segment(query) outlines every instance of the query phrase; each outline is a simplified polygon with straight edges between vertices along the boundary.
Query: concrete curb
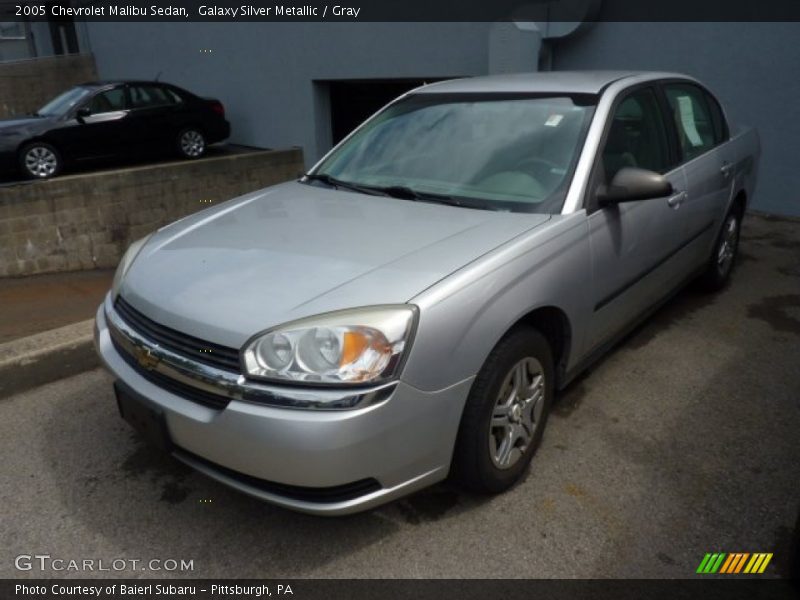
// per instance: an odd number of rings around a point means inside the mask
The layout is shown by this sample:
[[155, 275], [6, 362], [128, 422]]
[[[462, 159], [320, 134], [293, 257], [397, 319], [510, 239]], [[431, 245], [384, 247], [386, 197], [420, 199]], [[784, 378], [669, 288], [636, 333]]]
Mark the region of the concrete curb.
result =
[[94, 318], [81, 322], [27, 337], [0, 344], [0, 399], [44, 384], [94, 368], [100, 364], [94, 348], [93, 337], [93, 328]]

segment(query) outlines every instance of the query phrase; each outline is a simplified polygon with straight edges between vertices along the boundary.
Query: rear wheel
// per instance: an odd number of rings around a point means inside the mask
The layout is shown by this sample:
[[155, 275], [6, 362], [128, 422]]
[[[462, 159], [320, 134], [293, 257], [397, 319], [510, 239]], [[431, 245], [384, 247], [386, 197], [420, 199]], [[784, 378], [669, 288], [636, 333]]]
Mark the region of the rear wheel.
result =
[[24, 146], [20, 153], [20, 166], [24, 175], [29, 178], [40, 179], [45, 179], [58, 175], [62, 168], [62, 161], [60, 153], [50, 144], [43, 142], [34, 142]]
[[702, 288], [708, 291], [716, 291], [722, 289], [729, 279], [733, 268], [738, 250], [739, 237], [741, 222], [741, 216], [740, 211], [733, 209], [726, 217], [704, 273], [700, 276], [699, 281]]
[[554, 392], [554, 373], [552, 353], [547, 341], [542, 334], [532, 328], [520, 328], [510, 333], [494, 348], [475, 380], [464, 410], [454, 454], [452, 473], [454, 479], [465, 487], [478, 492], [497, 493], [504, 491], [513, 485], [522, 477], [541, 441]]
[[179, 133], [177, 142], [179, 152], [184, 158], [191, 159], [199, 158], [205, 154], [207, 145], [206, 139], [203, 133], [197, 128], [186, 128]]

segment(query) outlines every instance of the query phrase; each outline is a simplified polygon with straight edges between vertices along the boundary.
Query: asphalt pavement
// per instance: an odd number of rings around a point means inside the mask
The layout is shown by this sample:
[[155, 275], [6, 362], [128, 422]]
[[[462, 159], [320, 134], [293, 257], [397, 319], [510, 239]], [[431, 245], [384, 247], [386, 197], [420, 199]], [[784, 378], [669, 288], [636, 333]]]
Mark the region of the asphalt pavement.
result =
[[[745, 227], [741, 258], [731, 286], [716, 296], [684, 291], [560, 396], [529, 476], [506, 495], [479, 498], [443, 484], [365, 514], [329, 519], [296, 514], [231, 491], [146, 446], [117, 415], [109, 375], [98, 369], [0, 400], [0, 454], [3, 460], [0, 496], [0, 577], [82, 576], [187, 577], [692, 577], [706, 552], [774, 552], [765, 576], [785, 576], [800, 506], [800, 222], [750, 219]], [[107, 572], [17, 571], [14, 557], [36, 553], [67, 560], [192, 560], [193, 570], [167, 573], [136, 568]]]

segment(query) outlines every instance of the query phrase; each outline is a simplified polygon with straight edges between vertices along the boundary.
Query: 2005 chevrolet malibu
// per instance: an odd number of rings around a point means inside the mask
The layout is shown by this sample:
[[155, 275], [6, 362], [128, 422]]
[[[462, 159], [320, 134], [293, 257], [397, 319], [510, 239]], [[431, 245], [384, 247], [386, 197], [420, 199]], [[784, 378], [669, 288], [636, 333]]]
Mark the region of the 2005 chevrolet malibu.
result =
[[753, 193], [760, 150], [756, 131], [730, 127], [718, 101], [696, 80], [675, 74], [587, 72], [500, 76], [448, 81], [416, 89], [385, 107], [330, 152], [303, 178], [244, 196], [180, 220], [131, 245], [96, 319], [96, 345], [114, 376], [120, 414], [154, 442], [198, 470], [244, 492], [292, 509], [321, 514], [345, 514], [380, 504], [451, 476], [470, 490], [497, 493], [521, 479], [540, 443], [554, 394], [680, 286], [695, 278], [714, 290], [723, 287], [735, 261], [741, 218]]

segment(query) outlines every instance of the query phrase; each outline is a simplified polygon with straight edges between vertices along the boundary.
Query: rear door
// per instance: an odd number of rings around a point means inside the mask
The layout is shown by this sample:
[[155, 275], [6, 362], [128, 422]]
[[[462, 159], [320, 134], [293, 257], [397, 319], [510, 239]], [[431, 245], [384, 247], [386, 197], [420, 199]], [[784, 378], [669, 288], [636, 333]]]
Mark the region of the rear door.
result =
[[139, 153], [149, 155], [156, 153], [162, 153], [171, 149], [176, 143], [183, 108], [179, 97], [164, 86], [156, 84], [129, 84], [128, 91], [131, 109], [130, 118], [134, 127], [133, 142], [135, 150]]
[[687, 82], [666, 82], [663, 86], [676, 136], [681, 162], [686, 173], [688, 198], [681, 210], [686, 214], [689, 238], [697, 237], [690, 249], [694, 264], [698, 266], [707, 260], [731, 192], [733, 181], [733, 163], [735, 159], [731, 145], [727, 143], [728, 137], [727, 127], [721, 110], [715, 99], [701, 87]]
[[[590, 349], [599, 346], [654, 303], [670, 289], [685, 268], [685, 261], [680, 254], [687, 224], [681, 205], [686, 184], [683, 170], [676, 166], [677, 160], [665, 118], [664, 102], [655, 85], [645, 85], [624, 93], [616, 101], [594, 169], [586, 200], [589, 223], [593, 284], [591, 288], [593, 315], [588, 344]], [[618, 171], [625, 167], [636, 167], [662, 173], [672, 184], [675, 192], [667, 197], [622, 203], [600, 208], [596, 200], [597, 189], [610, 182]]]

